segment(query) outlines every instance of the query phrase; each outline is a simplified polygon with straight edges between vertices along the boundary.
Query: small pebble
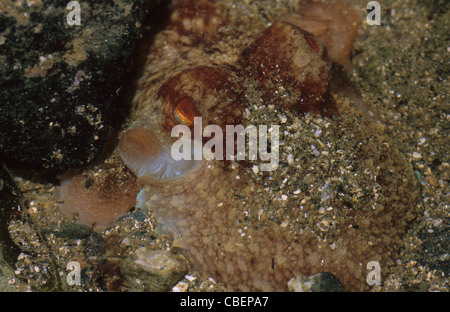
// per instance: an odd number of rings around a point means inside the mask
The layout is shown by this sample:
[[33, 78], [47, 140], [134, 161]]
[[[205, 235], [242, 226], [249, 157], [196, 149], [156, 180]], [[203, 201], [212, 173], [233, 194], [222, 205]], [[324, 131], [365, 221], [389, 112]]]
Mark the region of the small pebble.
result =
[[421, 159], [422, 157], [421, 153], [417, 152], [413, 152], [412, 157], [415, 159]]

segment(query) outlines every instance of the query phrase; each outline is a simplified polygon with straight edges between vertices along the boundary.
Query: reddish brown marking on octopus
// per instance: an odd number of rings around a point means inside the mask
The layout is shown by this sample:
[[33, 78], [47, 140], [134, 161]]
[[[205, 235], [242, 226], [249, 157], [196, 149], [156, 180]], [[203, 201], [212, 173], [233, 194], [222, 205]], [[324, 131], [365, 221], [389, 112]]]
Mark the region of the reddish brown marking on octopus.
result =
[[279, 103], [285, 109], [294, 109], [303, 114], [310, 111], [327, 116], [338, 114], [333, 98], [328, 92], [328, 85], [330, 78], [330, 70], [331, 66], [326, 51], [318, 38], [291, 23], [280, 20], [264, 30], [242, 54], [240, 61], [241, 65], [249, 70], [249, 74], [260, 83], [264, 98], [269, 103]]
[[201, 113], [198, 110], [194, 101], [189, 97], [184, 97], [184, 98], [180, 100], [176, 106], [175, 111], [175, 118], [178, 119], [185, 124], [191, 127], [194, 123], [194, 118], [197, 117], [201, 117]]
[[327, 58], [326, 51], [323, 44], [319, 39], [312, 35], [306, 34], [305, 32], [304, 37], [305, 39], [313, 51], [315, 52], [324, 59]]

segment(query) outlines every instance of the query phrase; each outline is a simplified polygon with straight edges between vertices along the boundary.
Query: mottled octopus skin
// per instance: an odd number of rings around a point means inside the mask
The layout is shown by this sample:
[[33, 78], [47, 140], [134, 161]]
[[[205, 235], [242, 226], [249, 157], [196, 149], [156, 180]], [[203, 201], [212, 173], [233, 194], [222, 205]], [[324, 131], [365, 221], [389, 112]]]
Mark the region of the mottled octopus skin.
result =
[[[172, 183], [162, 184], [157, 181], [143, 178], [140, 182], [147, 186], [144, 190], [150, 199], [146, 204], [152, 211], [158, 222], [168, 227], [171, 232], [180, 236], [193, 260], [194, 265], [206, 274], [223, 283], [235, 291], [264, 291], [287, 290], [287, 280], [300, 273], [308, 275], [317, 271], [314, 262], [320, 259], [320, 254], [315, 254], [308, 252], [311, 247], [307, 245], [302, 246], [282, 233], [279, 227], [273, 226], [256, 230], [252, 227], [248, 227], [245, 231], [246, 236], [241, 236], [239, 229], [244, 227], [237, 222], [238, 214], [232, 206], [233, 198], [225, 194], [229, 188], [242, 188], [249, 187], [243, 182], [239, 182], [232, 176], [227, 177], [221, 169], [211, 171], [205, 166], [199, 166], [196, 170]], [[301, 269], [291, 265], [296, 262], [301, 264]], [[199, 205], [211, 208], [206, 210], [198, 209]], [[325, 265], [323, 269], [327, 271], [331, 269]], [[229, 186], [221, 182], [228, 181]], [[185, 196], [189, 192], [193, 196]], [[191, 181], [196, 184], [193, 188]]]
[[[387, 207], [384, 212], [384, 220], [378, 223], [376, 229], [370, 230], [371, 222], [378, 217], [376, 211], [353, 210], [343, 207], [342, 217], [334, 233], [339, 235], [339, 240], [324, 241], [317, 239], [312, 232], [294, 236], [287, 234], [279, 224], [251, 216], [245, 221], [243, 211], [257, 199], [252, 197], [258, 185], [251, 183], [245, 171], [239, 170], [240, 179], [236, 179], [236, 172], [225, 170], [220, 166], [202, 161], [198, 165], [179, 176], [166, 180], [155, 179], [149, 175], [138, 177], [138, 183], [144, 185], [143, 194], [146, 199], [145, 205], [152, 213], [158, 223], [178, 241], [177, 245], [185, 248], [196, 268], [236, 291], [287, 291], [287, 281], [297, 275], [311, 275], [320, 272], [331, 272], [339, 278], [346, 290], [367, 290], [366, 276], [367, 272], [365, 265], [371, 261], [378, 261], [384, 269], [390, 260], [392, 248], [396, 248], [394, 239], [389, 243], [390, 237], [404, 234], [406, 224], [413, 217], [405, 212], [404, 220], [396, 220], [397, 212]], [[388, 183], [382, 187], [384, 196], [392, 196], [402, 188], [411, 188], [411, 185], [397, 186], [393, 183]], [[233, 190], [243, 190], [248, 196], [244, 202], [235, 196]], [[385, 161], [397, 161], [383, 152], [379, 157]], [[332, 242], [340, 247], [329, 249]], [[357, 229], [352, 226], [356, 219]], [[367, 247], [369, 242], [374, 247]], [[382, 138], [378, 138], [382, 144]]]
[[[414, 207], [415, 195], [406, 196], [416, 185], [408, 179], [409, 167], [401, 161], [399, 154], [388, 147], [383, 137], [367, 130], [369, 126], [354, 130], [362, 136], [361, 141], [380, 147], [375, 152], [363, 145], [356, 158], [382, 170], [396, 166], [399, 178], [393, 179], [391, 173], [381, 172], [377, 177], [382, 196], [394, 198], [398, 206], [375, 210], [355, 209], [349, 203], [335, 202], [339, 219], [328, 240], [315, 231], [290, 234], [280, 224], [254, 214], [246, 216], [245, 212], [259, 201], [256, 195], [263, 187], [249, 178], [250, 173], [241, 167], [237, 172], [216, 161], [201, 161], [172, 178], [160, 179], [148, 174], [139, 175], [138, 170], [134, 170], [142, 187], [143, 207], [149, 209], [159, 224], [173, 236], [177, 246], [183, 247], [198, 270], [224, 284], [231, 290], [248, 291], [287, 291], [287, 281], [297, 275], [310, 275], [320, 272], [331, 272], [339, 278], [346, 290], [368, 290], [366, 263], [378, 260], [383, 268], [392, 263], [400, 237], [415, 214], [407, 209]], [[161, 140], [140, 141], [130, 149], [121, 150], [125, 164], [131, 168], [135, 167], [134, 155], [145, 155], [148, 143], [155, 144], [154, 150], [159, 150], [158, 143], [167, 148], [171, 126], [182, 123], [189, 125], [190, 117], [200, 113], [207, 123], [234, 124], [244, 119], [248, 81], [257, 81], [257, 89], [265, 103], [272, 103], [282, 110], [293, 110], [302, 113], [312, 111], [326, 117], [340, 113], [328, 91], [330, 60], [319, 41], [297, 24], [297, 17], [282, 19], [256, 35], [251, 43], [243, 47], [237, 55], [227, 56], [223, 63], [208, 60], [205, 51], [210, 49], [210, 44], [221, 40], [219, 27], [212, 33], [201, 27], [195, 33], [195, 28], [185, 26], [180, 16], [191, 19], [203, 16], [203, 22], [196, 21], [195, 25], [208, 25], [214, 16], [214, 25], [233, 23], [217, 2], [197, 0], [175, 4], [169, 31], [156, 38], [139, 90], [135, 97], [133, 119], [129, 128], [148, 132]], [[189, 60], [189, 54], [198, 50], [205, 59]], [[293, 220], [304, 217], [303, 212], [293, 209]], [[286, 62], [284, 57], [299, 57], [298, 62]], [[177, 107], [181, 107], [184, 118], [177, 118]], [[237, 197], [237, 190], [247, 194], [245, 198]], [[283, 97], [279, 96], [279, 90], [288, 90]], [[201, 7], [201, 14], [196, 14], [196, 6]], [[132, 146], [123, 141], [118, 146]], [[338, 0], [337, 5], [341, 7], [345, 4]], [[301, 51], [306, 55], [292, 55]], [[376, 221], [377, 227], [370, 226]]]

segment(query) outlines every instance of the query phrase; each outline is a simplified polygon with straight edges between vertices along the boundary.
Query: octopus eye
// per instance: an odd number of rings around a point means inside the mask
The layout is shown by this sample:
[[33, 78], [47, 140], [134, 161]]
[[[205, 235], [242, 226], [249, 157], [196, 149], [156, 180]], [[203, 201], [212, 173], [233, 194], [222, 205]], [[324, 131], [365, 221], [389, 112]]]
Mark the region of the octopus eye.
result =
[[192, 126], [194, 122], [194, 118], [197, 117], [201, 117], [201, 115], [197, 108], [195, 103], [192, 98], [188, 97], [183, 97], [178, 103], [175, 109], [174, 114], [175, 119], [180, 122], [188, 126]]
[[317, 53], [320, 57], [321, 56], [324, 54], [324, 46], [322, 42], [316, 37], [312, 35], [306, 34], [304, 34], [304, 37], [307, 42], [313, 51]]

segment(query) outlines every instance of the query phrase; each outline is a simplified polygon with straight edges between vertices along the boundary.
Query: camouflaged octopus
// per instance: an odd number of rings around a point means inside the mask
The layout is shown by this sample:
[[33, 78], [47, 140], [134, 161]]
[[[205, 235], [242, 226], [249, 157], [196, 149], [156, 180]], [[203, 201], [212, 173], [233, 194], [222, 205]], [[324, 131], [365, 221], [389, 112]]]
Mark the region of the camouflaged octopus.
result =
[[[193, 265], [206, 275], [224, 284], [234, 291], [287, 291], [287, 282], [294, 276], [330, 272], [336, 275], [347, 290], [368, 290], [366, 263], [377, 260], [383, 269], [392, 264], [408, 224], [414, 217], [416, 194], [410, 168], [382, 134], [350, 104], [339, 104], [330, 92], [332, 62], [347, 69], [360, 17], [353, 9], [342, 1], [330, 2], [307, 2], [297, 11], [280, 16], [264, 29], [264, 23], [250, 23], [222, 2], [197, 0], [193, 1], [178, 1], [174, 6], [167, 28], [155, 36], [133, 103], [133, 111], [127, 129], [123, 132], [117, 151], [126, 166], [136, 175], [139, 188], [138, 207], [150, 210], [157, 221], [186, 251]], [[276, 173], [257, 173], [254, 169], [259, 160], [232, 162], [213, 160], [173, 160], [170, 150], [175, 138], [171, 137], [173, 127], [180, 124], [193, 127], [194, 117], [202, 117], [204, 127], [210, 124], [225, 126], [260, 122], [275, 123], [280, 115], [285, 116], [281, 134], [291, 137], [299, 135], [297, 143], [280, 146], [280, 167]], [[297, 149], [306, 140], [314, 140], [325, 131], [334, 139], [321, 147], [332, 146], [328, 153]], [[309, 137], [301, 131], [313, 122], [326, 125]], [[362, 179], [364, 174], [370, 187], [353, 188], [353, 179]], [[319, 187], [322, 194], [317, 198], [313, 190]], [[322, 161], [330, 163], [330, 169], [324, 170]], [[267, 200], [273, 194], [289, 194]], [[323, 176], [314, 178], [315, 172], [322, 172]]]

